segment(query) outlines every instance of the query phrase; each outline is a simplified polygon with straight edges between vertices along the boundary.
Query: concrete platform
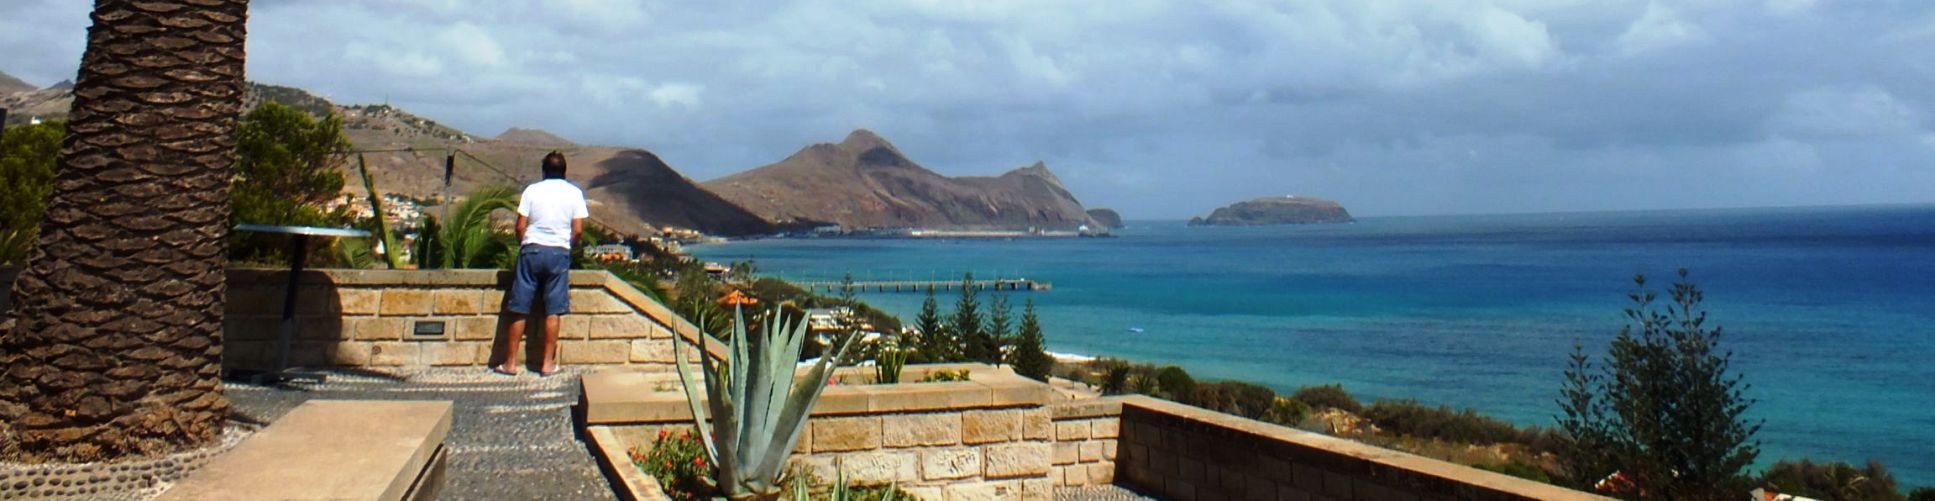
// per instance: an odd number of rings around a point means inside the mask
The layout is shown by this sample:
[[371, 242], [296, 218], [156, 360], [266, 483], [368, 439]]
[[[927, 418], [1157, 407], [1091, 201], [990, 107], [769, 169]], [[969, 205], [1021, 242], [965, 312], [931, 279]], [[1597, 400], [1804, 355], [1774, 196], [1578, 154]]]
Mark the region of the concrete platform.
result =
[[314, 400], [304, 403], [164, 493], [159, 500], [345, 499], [372, 500], [433, 499], [441, 476], [445, 442], [453, 419], [451, 402], [444, 401], [396, 401]]

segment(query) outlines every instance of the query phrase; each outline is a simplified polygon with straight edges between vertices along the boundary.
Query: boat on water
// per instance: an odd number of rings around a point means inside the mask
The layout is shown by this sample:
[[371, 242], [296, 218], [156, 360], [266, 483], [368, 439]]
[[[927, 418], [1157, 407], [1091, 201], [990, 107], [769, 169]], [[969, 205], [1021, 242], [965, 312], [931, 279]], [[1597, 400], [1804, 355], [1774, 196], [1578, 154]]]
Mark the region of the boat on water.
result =
[[1137, 326], [1132, 326], [1127, 328], [1127, 331], [1133, 333], [1142, 333], [1146, 330], [1144, 328]]

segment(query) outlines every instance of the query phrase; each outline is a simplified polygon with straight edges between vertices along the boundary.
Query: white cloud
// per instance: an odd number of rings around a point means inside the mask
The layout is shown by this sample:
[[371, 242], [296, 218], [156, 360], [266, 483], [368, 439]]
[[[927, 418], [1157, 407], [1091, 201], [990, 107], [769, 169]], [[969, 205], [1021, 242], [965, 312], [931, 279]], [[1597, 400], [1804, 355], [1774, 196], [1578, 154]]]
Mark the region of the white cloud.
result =
[[660, 108], [672, 108], [697, 109], [701, 103], [701, 95], [705, 88], [701, 85], [686, 83], [665, 83], [652, 88], [647, 94], [650, 101]]
[[1657, 1], [1648, 4], [1642, 16], [1631, 23], [1617, 39], [1616, 52], [1629, 56], [1667, 49], [1702, 41], [1707, 38], [1706, 32], [1698, 26], [1684, 19], [1672, 8]]

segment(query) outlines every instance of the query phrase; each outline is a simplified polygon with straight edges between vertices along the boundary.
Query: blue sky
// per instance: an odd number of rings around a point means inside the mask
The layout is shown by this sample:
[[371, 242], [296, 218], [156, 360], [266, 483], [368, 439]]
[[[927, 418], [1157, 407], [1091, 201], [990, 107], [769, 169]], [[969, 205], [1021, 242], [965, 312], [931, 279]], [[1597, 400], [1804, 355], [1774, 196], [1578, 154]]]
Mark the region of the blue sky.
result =
[[[388, 102], [484, 136], [515, 126], [543, 128], [578, 142], [645, 147], [700, 181], [776, 161], [808, 143], [838, 141], [852, 128], [872, 128], [928, 167], [949, 175], [990, 175], [1043, 159], [1087, 205], [1115, 207], [1131, 218], [1185, 218], [1238, 199], [1286, 193], [1335, 198], [1360, 215], [1435, 214], [1935, 202], [1935, 3], [1922, 0], [1386, 0], [1170, 1], [942, 0], [658, 1], [255, 0], [250, 23], [250, 79], [306, 88], [343, 103]], [[79, 59], [90, 3], [70, 0], [11, 0], [0, 5], [0, 69], [39, 85], [72, 77]]]

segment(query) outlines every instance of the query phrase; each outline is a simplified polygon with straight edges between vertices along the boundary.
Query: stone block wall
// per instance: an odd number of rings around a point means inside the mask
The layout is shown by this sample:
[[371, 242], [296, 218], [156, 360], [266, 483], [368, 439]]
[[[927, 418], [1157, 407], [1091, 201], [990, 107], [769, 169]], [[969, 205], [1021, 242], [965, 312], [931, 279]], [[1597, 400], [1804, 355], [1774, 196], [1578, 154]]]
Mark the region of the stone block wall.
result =
[[[506, 333], [510, 318], [501, 313], [510, 272], [495, 270], [314, 270], [302, 274], [296, 313], [298, 325], [291, 348], [290, 363], [297, 366], [387, 367], [481, 365], [493, 360], [492, 348]], [[604, 271], [573, 271], [571, 281], [572, 312], [562, 317], [558, 357], [562, 364], [646, 365], [668, 370], [673, 360], [672, 338], [676, 332], [693, 340], [697, 330], [655, 301]], [[225, 368], [258, 368], [272, 365], [286, 292], [287, 271], [260, 269], [231, 269], [224, 346]], [[529, 324], [519, 362], [534, 360], [541, 324], [535, 317]], [[414, 329], [419, 322], [441, 322], [442, 333], [425, 336]]]
[[1121, 406], [1120, 402], [1112, 399], [1093, 399], [1056, 402], [1050, 406], [1054, 429], [1054, 442], [1053, 469], [1049, 477], [1056, 485], [1073, 486], [1106, 485], [1114, 483], [1117, 469]]
[[1121, 402], [1115, 482], [1136, 490], [1169, 499], [1290, 500], [1539, 500], [1606, 499], [1598, 496], [1323, 435], [1297, 430], [1147, 397], [1125, 397]]
[[[968, 382], [838, 385], [827, 388], [801, 436], [791, 461], [830, 481], [841, 471], [849, 481], [864, 483], [893, 483], [925, 500], [1052, 499], [1056, 429], [1048, 403], [1051, 393], [1047, 386], [990, 366], [949, 365], [940, 368], [967, 367], [976, 372]], [[661, 429], [673, 436], [693, 429], [683, 394], [675, 389], [648, 394], [642, 392], [666, 387], [662, 379], [618, 390], [602, 388], [610, 374], [587, 375], [584, 396], [588, 423], [613, 436], [621, 443], [649, 451]], [[908, 366], [907, 379], [937, 366]], [[619, 413], [591, 408], [606, 405], [627, 409]], [[631, 403], [606, 401], [605, 395], [629, 399]]]

